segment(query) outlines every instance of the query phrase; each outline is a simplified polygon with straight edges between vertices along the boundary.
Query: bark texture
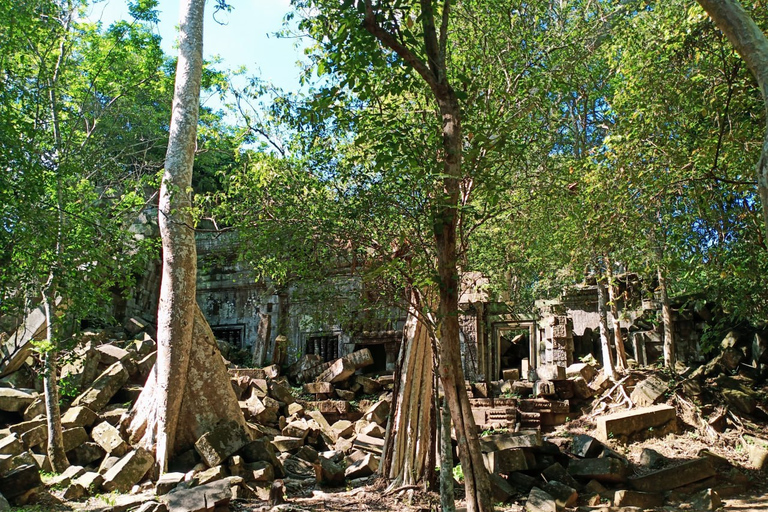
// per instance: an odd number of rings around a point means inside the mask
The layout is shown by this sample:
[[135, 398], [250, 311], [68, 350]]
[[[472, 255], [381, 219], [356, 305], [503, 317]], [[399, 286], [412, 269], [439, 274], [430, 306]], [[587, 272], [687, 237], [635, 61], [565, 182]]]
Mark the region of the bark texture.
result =
[[601, 344], [603, 369], [606, 375], [614, 379], [617, 377], [610, 345], [609, 331], [607, 321], [607, 311], [606, 292], [602, 276], [598, 276], [597, 282], [598, 302], [599, 324], [600, 338]]
[[765, 232], [768, 237], [768, 39], [745, 10], [738, 0], [698, 0], [698, 2], [707, 12], [719, 29], [723, 32], [739, 54], [744, 60], [756, 79], [759, 88], [764, 101], [766, 128], [760, 156], [758, 161], [756, 170], [759, 194], [761, 199]]
[[621, 329], [616, 294], [616, 286], [610, 262], [606, 257], [606, 273], [608, 284], [608, 297], [610, 305], [614, 335], [614, 339], [616, 350], [616, 368], [620, 370], [626, 370], [628, 366], [623, 336]]
[[662, 306], [663, 334], [663, 347], [664, 363], [667, 368], [673, 368], [676, 361], [676, 357], [674, 327], [672, 317], [672, 311], [668, 294], [668, 287], [665, 273], [660, 265], [657, 270], [659, 285], [659, 289]]
[[[174, 445], [170, 453], [180, 453], [193, 447], [194, 443], [200, 436], [209, 431], [221, 420], [235, 420], [249, 432], [234, 391], [229, 383], [229, 375], [214, 336], [201, 310], [195, 304], [194, 309], [194, 329], [186, 381], [184, 389], [179, 390], [182, 400], [174, 434]], [[127, 429], [131, 443], [152, 448], [155, 424], [157, 420], [156, 410], [163, 399], [157, 376], [157, 366], [155, 366], [149, 376], [144, 389], [131, 412]]]
[[412, 309], [406, 322], [405, 339], [402, 345], [398, 364], [400, 369], [391, 422], [387, 439], [391, 453], [386, 459], [383, 474], [391, 480], [391, 488], [413, 485], [430, 480], [434, 465], [433, 427], [434, 423], [433, 412], [433, 372], [424, 370], [434, 368], [432, 342], [428, 328], [419, 318], [417, 313]]
[[48, 431], [46, 450], [53, 472], [60, 473], [67, 469], [70, 465], [64, 449], [57, 380], [58, 376], [58, 371], [56, 363], [57, 353], [55, 349], [57, 341], [55, 315], [55, 302], [49, 295], [50, 290], [44, 290], [43, 295], [43, 304], [46, 316], [47, 326], [47, 338], [54, 348], [45, 353], [44, 360], [44, 398], [46, 409], [46, 420]]

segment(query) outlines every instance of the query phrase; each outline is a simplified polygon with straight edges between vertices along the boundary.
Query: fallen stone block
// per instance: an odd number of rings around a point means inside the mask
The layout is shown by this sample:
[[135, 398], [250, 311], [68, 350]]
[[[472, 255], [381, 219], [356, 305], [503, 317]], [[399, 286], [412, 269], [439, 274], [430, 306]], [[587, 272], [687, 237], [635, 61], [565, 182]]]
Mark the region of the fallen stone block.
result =
[[80, 486], [89, 493], [95, 492], [101, 485], [103, 483], [104, 479], [103, 475], [102, 475], [97, 472], [89, 471], [82, 474], [75, 479], [71, 484]]
[[82, 466], [86, 466], [103, 458], [106, 453], [97, 443], [91, 442], [85, 442], [66, 453], [70, 462]]
[[356, 395], [354, 391], [339, 389], [335, 389], [335, 393], [338, 398], [342, 400], [351, 401], [355, 399]]
[[79, 406], [75, 407], [70, 407], [62, 416], [61, 420], [63, 428], [85, 427], [89, 427], [93, 425], [98, 418], [97, 414], [88, 408], [83, 406]]
[[385, 425], [389, 416], [390, 408], [389, 402], [385, 400], [380, 400], [371, 406], [365, 413], [364, 417], [367, 421], [375, 423], [379, 425]]
[[526, 431], [495, 434], [489, 436], [481, 437], [480, 442], [481, 450], [486, 453], [512, 448], [537, 448], [542, 446], [542, 439], [540, 431], [534, 431], [530, 430]]
[[358, 434], [353, 443], [353, 448], [363, 451], [370, 452], [378, 455], [382, 454], [384, 443], [383, 439], [362, 434]]
[[664, 504], [664, 494], [642, 492], [629, 490], [618, 490], [614, 495], [613, 503], [615, 506], [628, 507], [639, 507], [645, 509], [660, 507]]
[[222, 479], [229, 476], [225, 467], [221, 465], [218, 465], [207, 469], [196, 474], [196, 476], [199, 485], [202, 485]]
[[664, 394], [669, 388], [668, 382], [655, 375], [653, 375], [636, 385], [630, 396], [633, 403], [639, 407], [646, 407], [655, 404]]
[[600, 441], [589, 435], [580, 434], [573, 437], [571, 448], [571, 453], [582, 458], [593, 458], [598, 456], [603, 450], [604, 446]]
[[271, 382], [269, 386], [270, 393], [273, 398], [287, 405], [293, 403], [295, 400], [289, 388], [285, 386], [279, 384], [275, 382]]
[[27, 421], [31, 420], [39, 416], [46, 414], [46, 410], [44, 398], [39, 396], [32, 401], [32, 402], [24, 411], [23, 415], [23, 419]]
[[0, 494], [9, 499], [13, 499], [41, 486], [42, 486], [38, 465], [34, 464], [24, 464], [12, 470], [0, 478]]
[[354, 433], [355, 429], [355, 425], [351, 421], [347, 420], [340, 420], [335, 422], [331, 427], [335, 434], [337, 439], [341, 437], [349, 437]]
[[542, 486], [542, 490], [554, 498], [558, 509], [574, 507], [578, 500], [579, 495], [576, 489], [564, 483], [555, 480], [546, 483]]
[[581, 377], [576, 377], [572, 379], [573, 385], [573, 393], [575, 398], [584, 400], [592, 397], [596, 393], [589, 386], [586, 380]]
[[228, 504], [232, 497], [232, 493], [231, 489], [232, 485], [242, 480], [237, 477], [232, 477], [187, 489], [177, 489], [161, 497], [161, 502], [165, 503], [169, 512], [205, 512], [213, 510], [224, 505]]
[[588, 383], [597, 375], [596, 369], [591, 365], [587, 363], [573, 363], [566, 368], [566, 378], [575, 378], [579, 377], [583, 379]]
[[155, 364], [157, 359], [157, 354], [155, 350], [140, 359], [136, 364], [136, 374], [134, 377], [146, 383], [146, 381], [151, 371]]
[[287, 411], [290, 416], [302, 416], [305, 414], [305, 410], [303, 406], [297, 402], [295, 402], [287, 406]]
[[195, 442], [195, 449], [209, 467], [213, 467], [219, 465], [228, 457], [234, 454], [244, 446], [249, 443], [250, 438], [241, 425], [234, 421], [222, 421], [211, 431], [204, 434]]
[[152, 454], [143, 448], [139, 448], [130, 452], [122, 458], [104, 474], [104, 481], [101, 486], [107, 491], [129, 492], [132, 486], [140, 481], [155, 462]]
[[0, 388], [0, 410], [11, 412], [24, 412], [38, 396], [36, 394], [18, 389], [8, 388]]
[[24, 446], [29, 449], [40, 445], [47, 442], [48, 432], [47, 424], [41, 424], [21, 434], [21, 440]]
[[303, 389], [305, 393], [312, 394], [330, 394], [334, 392], [334, 386], [329, 382], [312, 382], [310, 383], [304, 384]]
[[574, 477], [586, 479], [593, 479], [602, 482], [617, 483], [626, 482], [628, 473], [628, 464], [624, 460], [613, 458], [599, 458], [597, 459], [579, 459], [571, 460], [568, 467], [568, 473]]
[[658, 405], [597, 417], [597, 438], [603, 441], [613, 438], [623, 441], [633, 438], [641, 437], [645, 438], [652, 437], [662, 437], [676, 430], [676, 412], [674, 407], [666, 405]]
[[126, 350], [115, 345], [109, 344], [104, 344], [96, 347], [96, 349], [100, 354], [100, 363], [107, 365], [111, 365], [117, 362], [126, 360], [130, 357], [130, 353]]
[[121, 457], [127, 453], [130, 447], [121, 436], [117, 428], [107, 422], [102, 422], [94, 427], [91, 434], [93, 440], [107, 453], [114, 456]]
[[11, 425], [8, 429], [10, 433], [21, 437], [21, 435], [28, 431], [38, 427], [42, 425], [46, 425], [46, 418], [41, 416], [32, 420], [28, 421], [21, 422]]
[[279, 476], [283, 475], [281, 462], [277, 457], [274, 447], [267, 438], [261, 438], [252, 441], [245, 445], [240, 451], [240, 453], [246, 463], [250, 463], [262, 461], [270, 463], [275, 469]]
[[522, 448], [510, 448], [508, 449], [500, 450], [482, 454], [484, 461], [486, 467], [490, 473], [502, 473], [506, 474], [518, 471], [523, 471], [528, 469], [527, 458]]
[[741, 389], [722, 389], [721, 392], [726, 401], [731, 408], [743, 414], [751, 415], [757, 409], [757, 401], [752, 395]]
[[355, 373], [355, 366], [345, 358], [340, 358], [335, 361], [324, 371], [316, 379], [317, 382], [322, 382], [333, 383], [342, 382]]
[[309, 411], [307, 414], [316, 424], [328, 445], [330, 446], [336, 442], [338, 438], [336, 431], [332, 429], [322, 412], [315, 410], [313, 411]]
[[515, 493], [514, 488], [508, 483], [506, 479], [497, 474], [490, 474], [489, 479], [491, 490], [494, 502], [506, 503]]
[[536, 370], [538, 380], [548, 381], [565, 380], [566, 378], [566, 369], [565, 367], [553, 364], [547, 364], [543, 365], [540, 365]]
[[528, 496], [526, 503], [526, 510], [529, 512], [557, 512], [557, 505], [555, 499], [548, 493], [537, 487], [533, 487]]
[[98, 420], [105, 421], [114, 426], [117, 426], [121, 419], [129, 410], [121, 404], [112, 404], [104, 408], [98, 416]]
[[267, 462], [263, 461], [255, 462], [246, 464], [244, 470], [244, 478], [246, 481], [269, 482], [275, 479], [275, 473], [274, 466]]
[[62, 430], [62, 442], [66, 453], [76, 448], [84, 443], [88, 442], [89, 438], [88, 434], [83, 427], [75, 427]]
[[657, 469], [665, 465], [668, 459], [664, 456], [658, 452], [652, 449], [648, 448], [644, 448], [641, 453], [639, 459], [639, 463], [644, 466], [651, 468]]
[[345, 473], [346, 478], [351, 479], [361, 478], [370, 476], [378, 470], [379, 464], [379, 459], [373, 453], [367, 453], [361, 458], [346, 468]]
[[102, 475], [106, 473], [110, 469], [118, 462], [120, 461], [120, 457], [106, 455], [99, 466], [98, 471]]
[[368, 347], [360, 350], [353, 352], [343, 357], [346, 360], [353, 366], [355, 370], [374, 364], [374, 361], [371, 353]]
[[129, 373], [125, 367], [121, 362], [116, 362], [104, 371], [93, 383], [91, 387], [86, 390], [73, 401], [72, 406], [85, 406], [94, 411], [99, 411], [105, 407], [111, 399], [129, 379]]
[[377, 393], [382, 389], [382, 385], [376, 380], [360, 375], [355, 378], [356, 382], [360, 384], [363, 394], [373, 394]]
[[55, 487], [60, 486], [65, 487], [69, 485], [71, 481], [77, 478], [86, 472], [83, 466], [75, 465], [71, 465], [63, 472], [47, 482], [46, 487]]
[[542, 471], [542, 475], [547, 482], [558, 481], [576, 489], [580, 488], [580, 486], [572, 476], [568, 474], [566, 469], [561, 464], [556, 462]]
[[506, 369], [502, 370], [502, 376], [503, 380], [508, 381], [515, 381], [520, 380], [520, 373], [519, 369], [515, 368], [516, 369]]
[[686, 485], [714, 476], [716, 472], [709, 459], [705, 457], [685, 462], [682, 464], [657, 471], [638, 477], [630, 478], [629, 482], [634, 489], [641, 491], [655, 493], [674, 489]]
[[185, 479], [185, 473], [179, 472], [169, 472], [161, 475], [156, 484], [156, 495], [160, 496], [166, 494], [172, 490]]
[[290, 365], [287, 371], [288, 376], [294, 379], [299, 376], [304, 372], [320, 365], [324, 362], [321, 356], [317, 354], [308, 354], [303, 356], [296, 362]]
[[768, 440], [758, 438], [750, 436], [744, 436], [746, 443], [745, 447], [749, 456], [750, 464], [753, 468], [759, 471], [765, 471], [768, 467]]
[[282, 429], [281, 434], [285, 437], [289, 437], [305, 439], [310, 431], [310, 426], [304, 418], [303, 419], [290, 422]]
[[281, 436], [275, 436], [273, 440], [272, 439], [272, 444], [276, 449], [282, 453], [288, 452], [299, 449], [300, 447], [304, 445], [304, 438], [300, 438]]
[[16, 434], [10, 434], [0, 439], [0, 454], [14, 455], [18, 455], [24, 451], [23, 445]]

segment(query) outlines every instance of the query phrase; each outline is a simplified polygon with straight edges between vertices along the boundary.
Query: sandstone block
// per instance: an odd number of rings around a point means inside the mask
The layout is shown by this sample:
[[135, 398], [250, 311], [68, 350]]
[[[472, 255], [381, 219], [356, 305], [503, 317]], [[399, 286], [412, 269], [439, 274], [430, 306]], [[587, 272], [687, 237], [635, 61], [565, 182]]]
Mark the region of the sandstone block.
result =
[[285, 386], [279, 384], [275, 382], [271, 382], [269, 386], [270, 393], [273, 398], [287, 405], [293, 403], [295, 400], [289, 388]]
[[97, 472], [90, 471], [84, 473], [77, 478], [73, 483], [74, 484], [82, 486], [86, 491], [90, 492], [94, 492], [100, 487], [104, 480], [104, 476]]
[[542, 490], [552, 496], [555, 500], [556, 505], [558, 509], [573, 507], [577, 502], [579, 495], [576, 489], [564, 483], [555, 480], [547, 483], [542, 486]]
[[543, 365], [540, 365], [536, 370], [538, 380], [551, 381], [562, 380], [566, 380], [566, 369], [565, 367], [553, 364], [547, 364]]
[[502, 371], [502, 378], [507, 381], [515, 381], [520, 380], [520, 374], [519, 369], [515, 368], [516, 369], [506, 369]]
[[334, 386], [329, 382], [312, 382], [310, 383], [304, 384], [303, 389], [305, 393], [314, 394], [329, 394], [334, 392]]
[[206, 512], [228, 504], [232, 497], [231, 486], [237, 480], [242, 480], [235, 477], [231, 477], [226, 479], [220, 480], [196, 487], [175, 491], [165, 495], [160, 498], [167, 506], [169, 512]]
[[129, 374], [124, 365], [120, 362], [116, 362], [104, 371], [93, 383], [91, 387], [86, 390], [73, 401], [73, 406], [85, 406], [94, 411], [99, 411], [105, 407], [111, 399], [129, 379]]
[[639, 434], [646, 436], [663, 436], [676, 428], [676, 412], [674, 407], [666, 405], [655, 406], [635, 409], [628, 411], [602, 416], [597, 419], [597, 438], [605, 441], [614, 437], [621, 440], [625, 440]]
[[118, 429], [105, 421], [95, 426], [92, 431], [91, 435], [94, 441], [107, 453], [114, 456], [121, 457], [129, 451], [130, 447], [121, 436]]
[[663, 494], [642, 492], [627, 490], [617, 490], [614, 496], [614, 506], [631, 507], [639, 507], [645, 509], [655, 508], [662, 506], [664, 502], [664, 498]]
[[24, 464], [14, 469], [0, 477], [0, 494], [7, 498], [11, 499], [20, 496], [33, 489], [42, 486], [39, 470], [36, 464]]
[[480, 441], [481, 450], [486, 453], [512, 448], [534, 448], [541, 447], [543, 443], [540, 431], [525, 431], [495, 434], [481, 438]]
[[370, 452], [379, 455], [382, 453], [384, 445], [384, 440], [382, 439], [362, 434], [358, 434], [353, 443], [353, 448], [363, 451]]
[[640, 491], [656, 493], [674, 489], [695, 482], [714, 476], [716, 472], [708, 458], [704, 457], [685, 462], [677, 466], [667, 468], [639, 477], [631, 478], [629, 481], [633, 488]]
[[509, 448], [483, 454], [484, 462], [486, 467], [490, 473], [502, 473], [506, 474], [518, 471], [524, 471], [528, 469], [527, 458], [522, 448]]
[[23, 415], [23, 419], [27, 421], [31, 420], [41, 415], [45, 415], [46, 413], [44, 398], [39, 396], [32, 401], [32, 402], [24, 411]]
[[233, 421], [221, 421], [213, 430], [202, 435], [195, 443], [195, 449], [209, 467], [213, 467], [219, 465], [228, 457], [234, 454], [244, 446], [249, 443], [250, 439], [243, 427]]
[[603, 450], [604, 446], [600, 441], [589, 435], [580, 434], [573, 437], [571, 448], [571, 453], [582, 458], [593, 458], [598, 456]]
[[35, 427], [21, 434], [21, 441], [26, 448], [32, 448], [41, 445], [47, 441], [48, 433], [47, 425], [43, 424]]
[[490, 474], [489, 478], [492, 496], [494, 501], [503, 503], [509, 500], [515, 493], [514, 488], [510, 485], [506, 479], [496, 474]]
[[700, 511], [713, 511], [718, 509], [722, 506], [722, 502], [718, 493], [712, 489], [705, 489], [691, 496], [689, 502], [693, 510]]
[[575, 363], [570, 365], [566, 369], [566, 378], [572, 378], [581, 377], [588, 383], [596, 376], [597, 372], [593, 366], [589, 364], [585, 363]]
[[47, 487], [64, 486], [68, 486], [70, 482], [85, 473], [85, 469], [81, 466], [75, 465], [70, 465], [66, 470], [49, 481], [46, 485]]
[[568, 469], [568, 473], [575, 477], [586, 479], [594, 479], [601, 482], [619, 483], [626, 481], [628, 472], [628, 465], [626, 461], [614, 458], [599, 458], [597, 459], [581, 459], [571, 460]]
[[67, 456], [71, 463], [79, 465], [86, 466], [105, 457], [105, 452], [96, 442], [85, 442], [68, 452]]
[[104, 481], [101, 486], [107, 491], [128, 492], [134, 484], [138, 483], [144, 476], [154, 463], [154, 458], [152, 454], [143, 448], [139, 448], [130, 452], [122, 458], [104, 474]]
[[75, 427], [62, 430], [63, 443], [65, 452], [68, 452], [89, 441], [89, 438], [87, 432], [83, 427]]
[[380, 400], [371, 406], [365, 413], [364, 418], [368, 421], [381, 425], [385, 425], [389, 416], [390, 408], [389, 402], [385, 400]]
[[272, 443], [275, 448], [282, 453], [288, 452], [299, 449], [300, 447], [304, 445], [304, 438], [289, 437], [283, 436], [275, 436]]
[[169, 472], [161, 475], [156, 484], [156, 495], [160, 496], [166, 494], [172, 490], [185, 479], [185, 473], [179, 472]]
[[333, 383], [342, 382], [354, 374], [355, 368], [353, 364], [343, 357], [333, 362], [330, 367], [321, 373], [316, 379], [317, 382], [322, 382]]
[[24, 449], [17, 435], [12, 434], [4, 437], [0, 439], [0, 454], [17, 455], [21, 453]]
[[269, 482], [275, 479], [275, 473], [274, 466], [268, 462], [262, 461], [245, 464], [244, 477], [246, 481]]
[[526, 512], [557, 512], [557, 507], [555, 499], [549, 494], [543, 490], [537, 487], [533, 487], [526, 502]]
[[11, 412], [23, 412], [36, 398], [36, 394], [18, 389], [10, 388], [0, 388], [0, 410]]
[[378, 381], [364, 376], [356, 376], [356, 382], [361, 386], [363, 394], [373, 394], [378, 392], [381, 390], [382, 386]]
[[97, 414], [88, 408], [83, 406], [79, 406], [75, 407], [70, 407], [62, 416], [62, 426], [66, 428], [83, 427], [89, 427], [95, 423], [98, 418]]
[[668, 383], [658, 376], [652, 374], [652, 376], [637, 384], [631, 394], [630, 397], [634, 404], [640, 407], [646, 407], [655, 404], [664, 394], [669, 388]]
[[345, 469], [345, 475], [348, 479], [352, 479], [366, 477], [370, 476], [378, 470], [379, 460], [376, 456], [370, 453], [368, 453]]
[[197, 473], [196, 478], [198, 479], [198, 483], [202, 485], [222, 479], [228, 476], [227, 470], [223, 466], [219, 465]]

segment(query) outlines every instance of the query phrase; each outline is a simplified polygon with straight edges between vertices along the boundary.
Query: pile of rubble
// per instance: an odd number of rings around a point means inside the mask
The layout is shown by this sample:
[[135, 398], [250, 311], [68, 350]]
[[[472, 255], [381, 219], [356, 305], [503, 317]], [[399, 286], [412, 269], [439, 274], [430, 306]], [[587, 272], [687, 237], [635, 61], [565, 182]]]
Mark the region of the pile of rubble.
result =
[[48, 430], [39, 379], [25, 367], [0, 380], [0, 420], [6, 427], [0, 431], [0, 495], [18, 506], [34, 501], [45, 486], [66, 500], [79, 501], [100, 493], [132, 493], [121, 497], [120, 509], [141, 504], [141, 512], [198, 510], [200, 503], [222, 503], [234, 498], [280, 501], [283, 492], [272, 489], [276, 480], [288, 492], [297, 493], [316, 485], [343, 486], [356, 479], [366, 479], [378, 470], [391, 398], [392, 376], [372, 379], [354, 372], [373, 363], [369, 350], [361, 350], [326, 364], [316, 356], [306, 356], [289, 368], [291, 379], [305, 382], [303, 390], [294, 388], [276, 365], [262, 369], [230, 369], [231, 382], [247, 421], [247, 430], [233, 422], [224, 422], [198, 439], [193, 449], [172, 459], [170, 471], [154, 483], [149, 478], [155, 460], [149, 451], [129, 446], [124, 428], [129, 408], [138, 397], [156, 358], [155, 343], [150, 335], [140, 332], [134, 340], [108, 340], [103, 334], [91, 334], [61, 370], [61, 382], [80, 391], [62, 415], [64, 446], [71, 465], [65, 472], [44, 482], [40, 474], [51, 471], [45, 452]]

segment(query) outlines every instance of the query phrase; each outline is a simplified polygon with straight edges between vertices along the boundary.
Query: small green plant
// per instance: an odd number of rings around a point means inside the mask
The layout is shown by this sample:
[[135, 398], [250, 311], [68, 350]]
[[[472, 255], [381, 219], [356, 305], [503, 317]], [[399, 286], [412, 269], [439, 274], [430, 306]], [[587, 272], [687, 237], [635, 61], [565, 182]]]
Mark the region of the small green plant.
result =
[[610, 439], [614, 439], [614, 437], [615, 437], [613, 432], [609, 432], [608, 434], [608, 438]]
[[462, 482], [464, 481], [464, 477], [463, 470], [460, 463], [453, 468], [453, 476], [457, 481]]

